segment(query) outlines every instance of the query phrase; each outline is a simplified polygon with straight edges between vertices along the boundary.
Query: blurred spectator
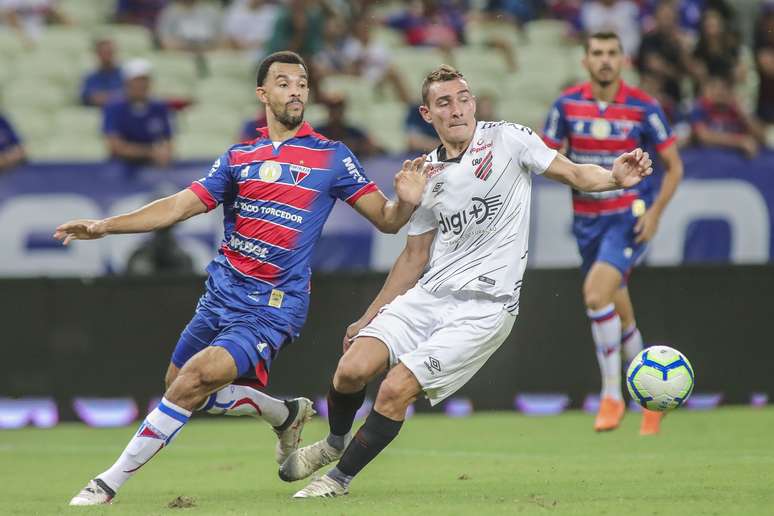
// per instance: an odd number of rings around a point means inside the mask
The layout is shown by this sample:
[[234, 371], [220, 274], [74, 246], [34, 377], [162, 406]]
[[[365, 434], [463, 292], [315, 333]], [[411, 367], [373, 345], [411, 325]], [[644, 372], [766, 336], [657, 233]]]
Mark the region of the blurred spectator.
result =
[[741, 110], [733, 93], [733, 84], [731, 78], [725, 75], [710, 75], [702, 85], [702, 96], [698, 98], [691, 119], [695, 138], [699, 144], [705, 146], [730, 148], [739, 150], [749, 157], [753, 157], [757, 154], [760, 143], [763, 139], [762, 131], [756, 122], [749, 117]]
[[246, 50], [256, 51], [255, 60], [261, 59], [265, 47], [272, 34], [280, 9], [275, 2], [268, 0], [235, 0], [226, 11], [223, 24], [223, 34], [230, 46], [235, 49]]
[[674, 124], [678, 124], [681, 118], [680, 106], [673, 96], [667, 93], [667, 88], [664, 77], [661, 75], [647, 70], [641, 72], [639, 76], [639, 87], [658, 101], [668, 120], [675, 130]]
[[[285, 50], [293, 51], [301, 55], [309, 62], [313, 62], [313, 57], [323, 48], [323, 36], [325, 28], [325, 13], [324, 8], [320, 0], [290, 0], [282, 7], [275, 24], [270, 42], [268, 46], [267, 53]], [[312, 81], [310, 87], [314, 85], [316, 81]]]
[[94, 44], [94, 52], [97, 58], [98, 66], [96, 70], [86, 75], [83, 80], [80, 97], [83, 105], [90, 106], [102, 107], [110, 101], [115, 100], [123, 94], [123, 79], [120, 67], [115, 58], [115, 43], [109, 39], [97, 39]]
[[213, 49], [219, 45], [220, 13], [219, 9], [211, 3], [198, 0], [174, 0], [162, 10], [157, 20], [157, 35], [163, 50], [179, 50], [197, 53]]
[[406, 103], [410, 102], [411, 97], [402, 77], [391, 63], [389, 51], [385, 46], [374, 40], [371, 36], [369, 20], [365, 17], [360, 17], [351, 23], [351, 33], [342, 38], [344, 31], [337, 19], [329, 20], [326, 29], [326, 46], [317, 56], [315, 61], [316, 69], [321, 75], [336, 74], [343, 74], [352, 75], [363, 78], [380, 88], [386, 82], [392, 86], [400, 100]]
[[0, 0], [0, 13], [5, 24], [9, 26], [15, 30], [26, 47], [33, 47], [44, 31], [45, 25], [58, 23], [68, 25], [73, 22], [65, 15], [57, 5], [58, 0]]
[[140, 25], [145, 27], [152, 31], [155, 30], [158, 17], [163, 8], [169, 3], [169, 0], [118, 0], [115, 15], [115, 22], [122, 23]]
[[583, 30], [580, 19], [581, 8], [584, 0], [547, 0], [548, 11], [552, 17], [566, 22], [571, 32], [580, 32]]
[[476, 119], [482, 121], [499, 121], [500, 119], [496, 110], [496, 105], [497, 101], [494, 93], [487, 91], [485, 91], [476, 96]]
[[407, 152], [411, 154], [430, 152], [440, 145], [437, 134], [432, 126], [424, 120], [419, 112], [419, 105], [414, 104], [409, 107], [404, 123], [407, 139]]
[[581, 8], [581, 23], [584, 31], [589, 34], [605, 31], [615, 32], [619, 37], [625, 54], [630, 57], [635, 56], [639, 47], [640, 40], [639, 7], [632, 0], [595, 0], [585, 3]]
[[262, 128], [267, 126], [267, 120], [265, 114], [265, 109], [261, 108], [256, 117], [250, 119], [244, 122], [240, 133], [237, 140], [241, 142], [257, 139], [259, 135], [258, 129]]
[[324, 103], [328, 109], [328, 120], [324, 125], [316, 127], [318, 132], [329, 139], [343, 142], [354, 154], [360, 158], [372, 156], [377, 154], [385, 152], [373, 142], [367, 133], [360, 129], [347, 123], [346, 118], [346, 110], [347, 104], [345, 98], [340, 95], [328, 95]]
[[410, 0], [406, 9], [391, 16], [385, 21], [388, 26], [402, 32], [406, 43], [412, 46], [433, 46], [447, 51], [452, 48], [464, 43], [464, 15], [450, 2], [445, 2], [441, 0]]
[[688, 71], [687, 52], [684, 44], [680, 37], [680, 32], [676, 2], [672, 0], [662, 0], [656, 8], [654, 16], [654, 28], [644, 35], [639, 50], [637, 65], [640, 74], [648, 74], [659, 83], [664, 95], [668, 96], [671, 104], [679, 104], [682, 98], [681, 89], [681, 84]]
[[754, 48], [756, 68], [759, 75], [759, 85], [756, 112], [759, 119], [768, 124], [774, 124], [774, 2], [770, 1], [763, 8], [756, 29]]
[[14, 167], [25, 160], [25, 152], [21, 140], [8, 120], [0, 113], [0, 172], [8, 170]]
[[522, 26], [536, 17], [536, 7], [533, 0], [487, 0], [484, 9], [486, 12], [504, 16], [506, 20], [511, 21], [519, 30]]
[[735, 83], [743, 82], [745, 73], [744, 67], [740, 60], [740, 46], [738, 37], [730, 30], [725, 19], [720, 12], [714, 9], [709, 9], [704, 12], [701, 23], [699, 38], [691, 59], [691, 71], [697, 85], [701, 85], [711, 75], [723, 75], [731, 73], [731, 76]]
[[104, 108], [103, 131], [111, 156], [127, 163], [140, 165], [151, 164], [159, 166], [166, 166], [172, 158], [172, 128], [170, 115], [166, 104], [150, 97], [151, 73], [151, 64], [143, 59], [132, 59], [122, 68], [125, 82], [125, 98], [108, 104]]
[[193, 272], [193, 258], [182, 248], [174, 237], [172, 228], [168, 227], [156, 231], [138, 248], [133, 252], [128, 261], [126, 273], [130, 275], [145, 276], [159, 274], [187, 274]]

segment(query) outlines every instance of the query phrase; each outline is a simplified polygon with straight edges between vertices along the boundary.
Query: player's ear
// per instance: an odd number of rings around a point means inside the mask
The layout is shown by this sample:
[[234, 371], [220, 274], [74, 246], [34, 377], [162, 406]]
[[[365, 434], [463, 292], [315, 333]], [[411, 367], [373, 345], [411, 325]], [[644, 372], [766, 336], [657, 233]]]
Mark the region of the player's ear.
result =
[[424, 121], [428, 123], [432, 123], [432, 119], [427, 106], [423, 105], [420, 105], [418, 109], [420, 114]]
[[265, 88], [262, 86], [258, 86], [256, 89], [256, 96], [259, 101], [265, 104], [269, 103], [268, 102], [268, 98], [267, 97]]

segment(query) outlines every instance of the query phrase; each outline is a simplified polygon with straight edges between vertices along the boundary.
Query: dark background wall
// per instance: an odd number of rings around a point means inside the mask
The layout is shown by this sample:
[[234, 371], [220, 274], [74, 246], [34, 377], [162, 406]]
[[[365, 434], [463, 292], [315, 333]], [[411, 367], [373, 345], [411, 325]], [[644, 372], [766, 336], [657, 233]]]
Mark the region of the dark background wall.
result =
[[[204, 285], [201, 277], [143, 279], [107, 278], [93, 280], [51, 279], [0, 280], [0, 321], [1, 327], [0, 396], [54, 396], [66, 420], [72, 417], [69, 406], [73, 396], [134, 396], [141, 404], [163, 392], [162, 379], [178, 334], [190, 318]], [[724, 392], [728, 402], [747, 402], [752, 391], [774, 392], [774, 339], [770, 328], [774, 315], [774, 267], [723, 267], [640, 268], [630, 286], [645, 342], [669, 344], [684, 352], [695, 366], [698, 392]], [[576, 270], [535, 270], [527, 271], [520, 314], [511, 337], [462, 391], [480, 409], [510, 408], [516, 392], [567, 392], [576, 407], [588, 393], [597, 392], [599, 379], [591, 338], [580, 295], [580, 277]], [[312, 396], [324, 393], [336, 364], [345, 327], [358, 316], [382, 285], [383, 275], [321, 275], [314, 277], [311, 310], [302, 337], [282, 352], [272, 371], [268, 392]]]

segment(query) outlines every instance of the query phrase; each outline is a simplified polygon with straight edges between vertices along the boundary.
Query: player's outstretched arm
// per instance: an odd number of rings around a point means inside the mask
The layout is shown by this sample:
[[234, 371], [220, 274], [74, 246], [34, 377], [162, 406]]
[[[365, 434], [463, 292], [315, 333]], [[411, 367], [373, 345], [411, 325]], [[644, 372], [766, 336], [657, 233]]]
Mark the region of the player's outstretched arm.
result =
[[426, 156], [421, 156], [413, 160], [404, 161], [402, 168], [396, 175], [394, 181], [394, 188], [398, 198], [396, 202], [387, 199], [379, 192], [370, 193], [360, 198], [354, 205], [355, 209], [365, 217], [381, 231], [387, 233], [395, 233], [407, 223], [416, 207], [421, 203], [423, 193], [427, 180], [424, 171]]
[[191, 190], [185, 189], [173, 195], [152, 202], [130, 213], [111, 217], [102, 220], [84, 219], [69, 221], [57, 227], [53, 236], [67, 245], [74, 240], [86, 240], [97, 239], [110, 234], [135, 233], [148, 232], [167, 227], [206, 211], [206, 206]]
[[345, 353], [353, 337], [374, 318], [381, 308], [414, 286], [422, 275], [429, 259], [431, 246], [437, 231], [433, 230], [416, 236], [408, 236], [405, 248], [396, 260], [381, 290], [360, 318], [348, 327], [344, 338], [343, 347]]
[[546, 177], [569, 185], [578, 190], [591, 192], [612, 190], [632, 187], [639, 183], [642, 179], [652, 173], [652, 162], [647, 152], [637, 149], [620, 155], [614, 162], [612, 170], [590, 164], [576, 164], [560, 154], [556, 156], [544, 173]]

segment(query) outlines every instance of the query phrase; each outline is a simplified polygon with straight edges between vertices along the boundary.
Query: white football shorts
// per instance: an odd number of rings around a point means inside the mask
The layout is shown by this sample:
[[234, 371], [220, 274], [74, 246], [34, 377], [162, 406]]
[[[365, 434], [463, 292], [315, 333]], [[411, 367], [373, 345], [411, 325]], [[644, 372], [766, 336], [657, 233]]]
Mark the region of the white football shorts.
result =
[[368, 336], [382, 340], [390, 351], [390, 368], [401, 362], [414, 374], [433, 406], [463, 387], [505, 340], [513, 327], [516, 317], [505, 310], [505, 303], [490, 296], [473, 292], [459, 292], [439, 297], [434, 295], [417, 285], [385, 306], [371, 322], [359, 332], [358, 337]]

